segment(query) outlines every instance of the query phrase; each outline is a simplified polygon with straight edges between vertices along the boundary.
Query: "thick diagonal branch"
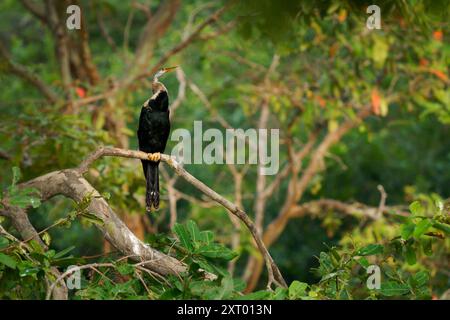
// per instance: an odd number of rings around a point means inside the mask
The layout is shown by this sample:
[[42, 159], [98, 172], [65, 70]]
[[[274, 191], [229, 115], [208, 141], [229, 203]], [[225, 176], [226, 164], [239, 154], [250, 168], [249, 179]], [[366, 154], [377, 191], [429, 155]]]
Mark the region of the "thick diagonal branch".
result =
[[32, 187], [38, 189], [42, 200], [46, 200], [57, 195], [62, 195], [72, 199], [78, 202], [87, 197], [91, 199], [88, 210], [104, 223], [97, 226], [107, 240], [117, 249], [125, 255], [135, 260], [142, 261], [148, 261], [146, 267], [151, 270], [163, 275], [172, 274], [177, 274], [186, 271], [185, 265], [176, 259], [160, 252], [152, 248], [138, 239], [126, 226], [109, 206], [104, 198], [91, 185], [80, 173], [79, 169], [66, 169], [68, 170], [55, 171], [39, 177], [20, 185], [22, 187]]
[[[241, 220], [247, 227], [251, 233], [257, 245], [257, 246], [264, 258], [268, 272], [269, 280], [268, 286], [274, 283], [280, 286], [287, 286], [277, 266], [269, 253], [258, 232], [254, 224], [245, 212], [236, 205], [220, 195], [188, 172], [174, 159], [168, 155], [162, 154], [161, 157], [161, 161], [167, 164], [180, 176], [211, 199], [224, 207]], [[112, 156], [130, 158], [134, 158], [144, 160], [148, 159], [148, 154], [139, 151], [119, 149], [120, 148], [101, 148], [87, 157], [76, 171], [80, 175], [86, 172], [91, 164], [96, 160], [104, 156]]]

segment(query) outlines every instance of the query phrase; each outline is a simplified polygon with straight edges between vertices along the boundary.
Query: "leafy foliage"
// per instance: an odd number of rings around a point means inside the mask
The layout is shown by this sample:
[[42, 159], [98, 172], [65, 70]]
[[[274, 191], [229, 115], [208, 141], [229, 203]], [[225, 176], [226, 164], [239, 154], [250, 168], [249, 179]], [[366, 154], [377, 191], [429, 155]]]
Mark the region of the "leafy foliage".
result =
[[[372, 114], [327, 151], [318, 171], [308, 185], [300, 202], [323, 198], [379, 205], [378, 184], [383, 185], [388, 195], [387, 205], [411, 203], [409, 209], [400, 205], [401, 216], [390, 212], [375, 220], [330, 209], [291, 220], [270, 251], [290, 286], [269, 291], [261, 279], [255, 292], [246, 293], [243, 277], [246, 259], [259, 256], [250, 237], [243, 227], [237, 233], [226, 211], [203, 200], [190, 185], [178, 180], [174, 186], [181, 192], [176, 207], [178, 224], [168, 231], [170, 207], [167, 199], [166, 176], [161, 180], [162, 202], [157, 217], [144, 217], [143, 202], [145, 189], [139, 162], [109, 157], [96, 162], [86, 176], [124, 220], [138, 221], [139, 230], [147, 230], [146, 239], [152, 246], [181, 260], [188, 266], [188, 272], [177, 277], [162, 278], [113, 253], [102, 252], [103, 237], [91, 225], [104, 223], [89, 211], [92, 194], [76, 203], [58, 197], [41, 204], [37, 190], [17, 187], [19, 183], [54, 170], [73, 167], [101, 144], [136, 148], [135, 130], [140, 106], [151, 94], [147, 79], [137, 81], [130, 87], [104, 100], [83, 104], [75, 112], [68, 112], [66, 103], [49, 103], [34, 86], [14, 73], [4, 56], [0, 55], [0, 162], [0, 211], [8, 204], [26, 210], [48, 251], [35, 241], [0, 234], [0, 299], [44, 298], [46, 293], [45, 278], [55, 279], [50, 270], [55, 267], [64, 272], [69, 265], [105, 264], [83, 270], [81, 288], [70, 293], [72, 299], [436, 299], [448, 290], [449, 232], [450, 161], [448, 71], [448, 1], [377, 1], [382, 11], [382, 29], [370, 33], [365, 27], [367, 1], [236, 1], [214, 25], [207, 26], [200, 36], [167, 61], [167, 65], [181, 65], [187, 80], [186, 96], [172, 118], [173, 128], [192, 128], [193, 121], [202, 119], [205, 129], [221, 127], [224, 119], [233, 128], [257, 127], [262, 103], [267, 99], [270, 111], [267, 128], [281, 128], [280, 169], [290, 162], [290, 147], [285, 142], [291, 139], [294, 149], [302, 148], [312, 133], [317, 133], [318, 142], [368, 105]], [[61, 76], [56, 41], [51, 31], [16, 1], [7, 0], [0, 3], [0, 28], [5, 45], [15, 63], [23, 65], [63, 98], [95, 97], [118, 85], [128, 75], [148, 17], [146, 12], [123, 1], [80, 1], [89, 33], [89, 49], [102, 80], [98, 85], [87, 81], [71, 61], [73, 81], [66, 93]], [[183, 2], [169, 28], [155, 45], [148, 63], [155, 64], [223, 3]], [[239, 200], [232, 185], [233, 175], [220, 165], [186, 165], [187, 170], [228, 199]], [[264, 219], [266, 225], [278, 217], [290, 188], [288, 175], [268, 198]], [[251, 215], [256, 205], [254, 198], [258, 170], [256, 166], [247, 166], [241, 182], [242, 205]], [[378, 265], [381, 273], [381, 289], [367, 289], [368, 267]], [[175, 77], [167, 77], [164, 81], [175, 101], [179, 84]], [[21, 238], [9, 219], [0, 216], [0, 224], [12, 235]], [[160, 2], [149, 2], [149, 12], [156, 13]], [[267, 72], [276, 55], [280, 60], [271, 74]], [[308, 154], [301, 165], [301, 174], [312, 159]], [[216, 280], [204, 281], [205, 272], [215, 276]], [[241, 238], [237, 246], [233, 239], [237, 235]], [[175, 142], [169, 140], [168, 153]], [[234, 273], [227, 271], [235, 263]]]
[[[83, 274], [82, 288], [73, 293], [73, 299], [274, 299], [278, 300], [345, 299], [409, 298], [414, 299], [431, 299], [430, 282], [430, 274], [424, 267], [413, 273], [401, 270], [405, 260], [409, 265], [415, 265], [417, 260], [411, 260], [410, 255], [420, 255], [424, 250], [430, 256], [433, 252], [432, 246], [425, 248], [430, 239], [436, 237], [438, 230], [444, 230], [434, 248], [449, 240], [448, 221], [435, 223], [442, 220], [442, 213], [438, 212], [430, 219], [429, 230], [424, 230], [420, 221], [407, 236], [398, 236], [382, 244], [370, 244], [360, 247], [356, 246], [350, 249], [332, 247], [326, 252], [321, 252], [318, 258], [319, 265], [314, 271], [320, 277], [320, 281], [313, 285], [294, 280], [287, 289], [277, 287], [275, 291], [263, 290], [244, 295], [245, 284], [241, 279], [233, 278], [223, 266], [223, 262], [236, 258], [237, 254], [226, 247], [214, 241], [214, 234], [210, 231], [200, 231], [196, 223], [190, 219], [186, 224], [176, 224], [173, 229], [176, 239], [162, 234], [155, 237], [153, 245], [172, 253], [183, 261], [188, 267], [187, 271], [177, 276], [170, 276], [163, 280], [134, 263], [121, 259], [102, 258], [98, 263], [109, 264], [104, 267], [93, 267], [91, 272]], [[12, 241], [2, 236], [0, 240], [0, 287], [3, 294], [2, 298], [37, 298], [45, 293], [45, 288], [42, 284], [44, 275], [51, 276], [50, 269], [53, 265], [59, 267], [87, 262], [83, 259], [75, 258], [69, 254], [75, 247], [67, 248], [57, 253], [53, 250], [45, 251], [33, 239], [26, 246], [19, 242]], [[370, 275], [367, 271], [370, 265], [376, 264], [382, 271], [381, 286], [377, 289], [368, 289], [367, 282]], [[411, 206], [412, 219], [425, 209], [419, 202], [413, 202]], [[404, 227], [411, 223], [409, 218], [396, 227], [403, 234]], [[205, 281], [206, 272], [215, 279]], [[423, 245], [413, 245], [411, 238]]]

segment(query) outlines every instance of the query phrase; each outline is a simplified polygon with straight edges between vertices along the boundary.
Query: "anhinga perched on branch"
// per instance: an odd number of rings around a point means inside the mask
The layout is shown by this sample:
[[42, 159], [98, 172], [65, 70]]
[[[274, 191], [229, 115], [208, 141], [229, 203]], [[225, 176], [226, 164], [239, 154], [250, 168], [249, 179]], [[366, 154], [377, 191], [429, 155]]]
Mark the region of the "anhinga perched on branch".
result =
[[164, 152], [169, 135], [170, 130], [169, 109], [169, 101], [168, 92], [165, 86], [159, 81], [159, 77], [168, 72], [172, 71], [177, 67], [165, 68], [157, 72], [154, 76], [152, 84], [152, 97], [145, 102], [141, 110], [139, 121], [139, 127], [137, 133], [139, 144], [139, 150], [147, 153], [151, 153], [148, 160], [141, 160], [146, 181], [146, 210], [151, 212], [151, 208], [158, 209], [160, 196], [159, 191], [159, 173], [158, 168], [160, 160], [160, 153]]

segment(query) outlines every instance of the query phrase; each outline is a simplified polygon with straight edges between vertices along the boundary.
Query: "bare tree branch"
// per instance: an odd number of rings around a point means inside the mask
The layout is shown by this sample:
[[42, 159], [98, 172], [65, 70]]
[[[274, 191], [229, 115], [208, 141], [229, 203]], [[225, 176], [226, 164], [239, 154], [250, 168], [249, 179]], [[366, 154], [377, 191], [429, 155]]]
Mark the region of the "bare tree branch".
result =
[[182, 68], [178, 67], [176, 71], [176, 76], [178, 80], [179, 84], [178, 90], [177, 97], [171, 105], [170, 108], [170, 118], [172, 119], [176, 110], [177, 110], [186, 97], [186, 77], [184, 72]]
[[38, 89], [45, 97], [50, 103], [56, 103], [58, 100], [58, 96], [53, 92], [52, 88], [48, 86], [45, 82], [27, 68], [24, 66], [13, 61], [6, 49], [2, 43], [0, 43], [0, 55], [5, 61], [8, 69], [6, 70], [12, 73], [27, 81]]
[[210, 16], [203, 22], [187, 37], [177, 45], [170, 50], [162, 57], [160, 59], [156, 64], [154, 64], [150, 71], [139, 74], [134, 80], [138, 80], [152, 75], [166, 63], [169, 58], [182, 50], [187, 47], [190, 43], [194, 41], [205, 27], [217, 20], [225, 11], [227, 7], [223, 7], [215, 12]]
[[284, 229], [288, 220], [289, 215], [291, 214], [290, 211], [301, 198], [309, 183], [316, 173], [322, 168], [323, 160], [329, 148], [337, 142], [351, 129], [358, 124], [361, 120], [369, 115], [371, 111], [369, 107], [365, 107], [360, 111], [355, 119], [349, 119], [343, 122], [339, 128], [334, 131], [328, 133], [319, 145], [314, 151], [311, 157], [309, 164], [303, 172], [298, 182], [292, 181], [294, 182], [288, 192], [287, 199], [277, 218], [270, 223], [266, 229], [263, 238], [266, 244], [269, 246], [276, 240]]
[[[177, 162], [171, 157], [161, 153], [161, 161], [167, 164], [180, 176], [207, 196], [227, 209], [233, 214], [243, 221], [251, 233], [260, 251], [264, 258], [268, 272], [269, 279], [268, 284], [269, 289], [273, 283], [274, 284], [285, 287], [287, 286], [277, 266], [268, 251], [256, 229], [255, 225], [243, 210], [228, 200], [223, 197], [190, 174]], [[140, 151], [128, 150], [113, 148], [99, 148], [98, 150], [87, 157], [78, 168], [74, 170], [80, 175], [87, 171], [89, 166], [96, 160], [104, 156], [113, 156], [129, 158], [134, 158], [144, 160], [148, 159], [148, 154]]]
[[37, 18], [43, 22], [46, 23], [48, 23], [46, 16], [44, 7], [40, 7], [36, 2], [28, 0], [20, 0], [23, 6], [32, 14]]
[[56, 6], [56, 2], [51, 0], [46, 0], [45, 5], [48, 23], [54, 35], [56, 42], [56, 46], [57, 56], [59, 63], [62, 82], [64, 90], [68, 99], [72, 100], [71, 98], [70, 87], [72, 79], [70, 69], [70, 59], [68, 38], [65, 29], [65, 24], [60, 21], [57, 10]]
[[[298, 218], [306, 215], [317, 216], [324, 212], [331, 210], [348, 215], [375, 220], [381, 219], [382, 215], [379, 215], [379, 207], [373, 207], [357, 202], [351, 203], [347, 203], [331, 199], [321, 199], [307, 202], [296, 206], [291, 210], [289, 218]], [[384, 206], [383, 211], [380, 213], [389, 215], [393, 213], [404, 216], [409, 216], [409, 214], [406, 207], [402, 206]]]
[[93, 61], [89, 44], [89, 35], [87, 25], [86, 18], [84, 14], [82, 14], [81, 19], [81, 28], [79, 33], [79, 50], [82, 61], [83, 68], [85, 69], [90, 83], [92, 85], [96, 85], [100, 80], [100, 76], [96, 66]]
[[[358, 124], [371, 113], [370, 107], [364, 107], [358, 113], [355, 118], [351, 118], [346, 120], [335, 130], [328, 133], [313, 152], [308, 165], [299, 178], [297, 176], [300, 170], [303, 157], [307, 155], [313, 146], [316, 138], [316, 133], [312, 133], [308, 142], [297, 154], [291, 149], [289, 153], [290, 160], [291, 178], [289, 182], [287, 194], [284, 204], [277, 217], [269, 223], [264, 232], [262, 237], [265, 244], [269, 247], [276, 241], [283, 231], [292, 215], [298, 213], [298, 203], [311, 180], [319, 170], [323, 169], [324, 158], [330, 147], [340, 140], [346, 133]], [[249, 275], [251, 279], [248, 279], [246, 291], [248, 292], [254, 289], [262, 271], [262, 262], [253, 258], [251, 267], [254, 271], [250, 274], [248, 273], [243, 276]]]
[[[135, 81], [143, 79], [152, 75], [166, 63], [169, 58], [183, 50], [195, 40], [200, 32], [208, 25], [217, 20], [227, 7], [220, 9], [214, 13], [196, 28], [191, 34], [170, 50], [154, 64], [150, 70], [142, 72], [136, 76], [132, 77], [134, 73], [130, 72], [126, 78], [122, 79], [116, 87], [93, 96], [80, 99], [73, 102], [74, 107], [78, 107], [82, 105], [89, 104], [97, 101], [104, 100], [115, 95], [123, 90], [128, 90]], [[142, 70], [142, 68], [136, 70]]]
[[97, 11], [95, 11], [96, 13], [97, 23], [99, 27], [100, 32], [112, 49], [113, 51], [117, 51], [117, 45], [113, 38], [111, 36], [106, 26], [101, 13]]
[[109, 206], [105, 200], [82, 176], [79, 169], [66, 169], [68, 170], [55, 171], [21, 184], [20, 187], [32, 187], [38, 189], [42, 200], [46, 200], [57, 195], [63, 195], [78, 202], [88, 197], [91, 199], [89, 207], [89, 211], [104, 222], [100, 225], [96, 225], [102, 232], [104, 236], [114, 247], [125, 255], [132, 256], [136, 259], [143, 261], [151, 261], [146, 265], [149, 269], [154, 271], [163, 275], [170, 274], [178, 274], [186, 270], [186, 266], [177, 260], [154, 249], [140, 241], [126, 226]]
[[169, 27], [180, 5], [180, 0], [169, 0], [163, 2], [155, 13], [148, 21], [140, 34], [139, 41], [135, 56], [125, 81], [126, 83], [133, 82], [135, 75], [140, 73], [142, 70], [146, 70], [153, 54], [154, 47], [159, 40]]
[[0, 150], [0, 159], [9, 160], [11, 160], [12, 156], [8, 153], [2, 150]]

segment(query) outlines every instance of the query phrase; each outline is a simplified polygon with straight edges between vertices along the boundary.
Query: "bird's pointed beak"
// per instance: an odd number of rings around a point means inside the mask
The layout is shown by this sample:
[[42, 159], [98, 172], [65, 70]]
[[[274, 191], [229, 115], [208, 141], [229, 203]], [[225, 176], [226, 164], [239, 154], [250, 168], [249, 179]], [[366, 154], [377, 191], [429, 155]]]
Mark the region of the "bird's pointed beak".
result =
[[154, 76], [154, 81], [158, 79], [160, 77], [167, 73], [172, 71], [174, 70], [179, 66], [174, 66], [176, 67], [172, 67], [164, 68], [157, 72]]
[[177, 68], [179, 67], [177, 66], [175, 66], [173, 67], [164, 68], [163, 70], [165, 74], [166, 73], [173, 71]]

